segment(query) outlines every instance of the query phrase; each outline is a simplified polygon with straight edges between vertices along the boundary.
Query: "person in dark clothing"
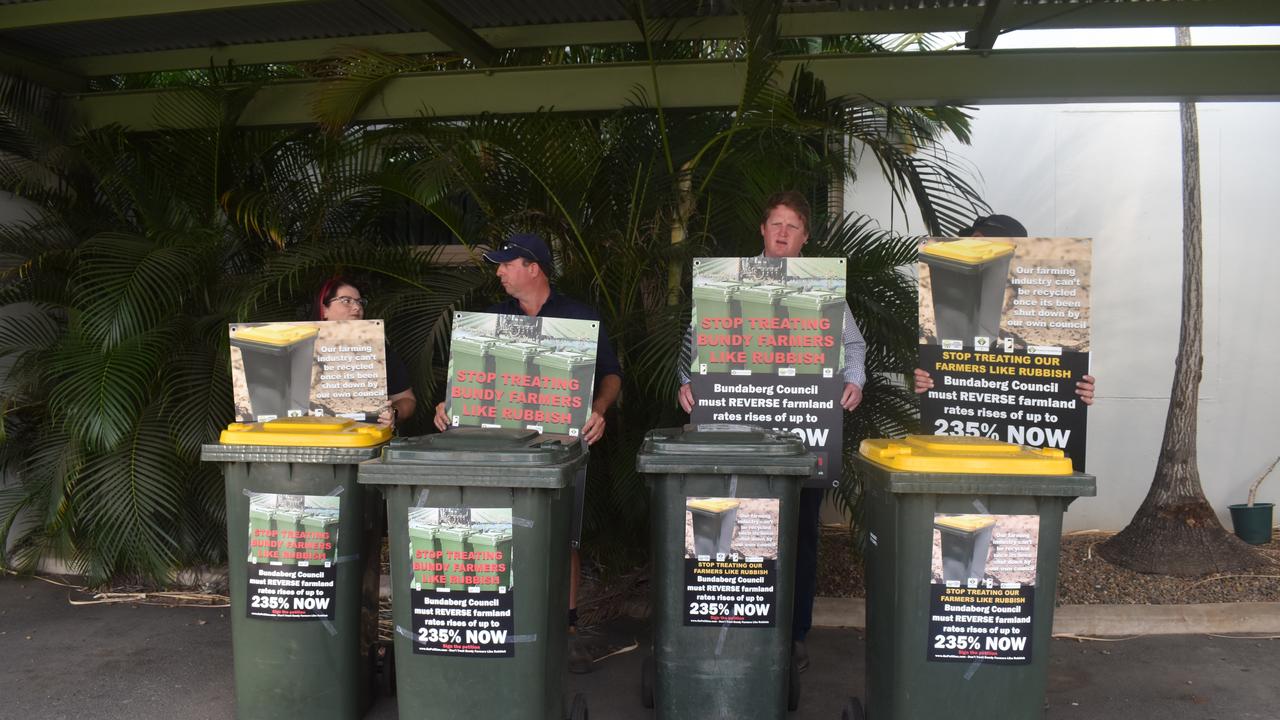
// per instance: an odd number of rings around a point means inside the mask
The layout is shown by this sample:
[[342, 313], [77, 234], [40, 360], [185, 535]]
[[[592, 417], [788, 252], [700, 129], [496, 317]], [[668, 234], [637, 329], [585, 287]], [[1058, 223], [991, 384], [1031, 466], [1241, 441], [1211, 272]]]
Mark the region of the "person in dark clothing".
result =
[[[316, 294], [312, 315], [315, 320], [363, 320], [367, 300], [359, 288], [350, 280], [340, 277], [333, 277], [326, 281]], [[416, 401], [406, 367], [396, 354], [388, 348], [386, 358], [388, 405], [379, 414], [377, 422], [383, 426], [394, 427], [396, 423], [407, 419], [413, 415], [416, 409]]]
[[[484, 258], [497, 266], [496, 273], [510, 298], [487, 309], [488, 313], [601, 321], [599, 313], [592, 307], [557, 292], [549, 281], [554, 272], [554, 262], [549, 248], [541, 237], [531, 234], [516, 234], [507, 239], [499, 249], [485, 253]], [[620, 394], [622, 379], [620, 363], [602, 321], [599, 328], [594, 388], [590, 414], [580, 431], [580, 437], [590, 445], [598, 441], [603, 435], [606, 423], [605, 416]], [[577, 595], [580, 582], [580, 556], [577, 548], [580, 538], [582, 506], [575, 506], [571, 555], [569, 614], [571, 630], [577, 620]], [[578, 673], [591, 672], [593, 659], [581, 643], [573, 642], [570, 647], [569, 670]], [[444, 401], [436, 406], [435, 426], [443, 432], [450, 424]]]

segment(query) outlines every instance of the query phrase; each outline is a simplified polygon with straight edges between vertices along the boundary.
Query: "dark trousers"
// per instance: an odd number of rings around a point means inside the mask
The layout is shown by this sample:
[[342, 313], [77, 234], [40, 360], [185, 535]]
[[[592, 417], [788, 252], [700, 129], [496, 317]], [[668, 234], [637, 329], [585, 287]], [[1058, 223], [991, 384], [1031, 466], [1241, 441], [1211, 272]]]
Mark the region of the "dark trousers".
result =
[[824, 495], [824, 488], [803, 488], [800, 494], [794, 590], [793, 641], [804, 641], [812, 625], [812, 612], [816, 593], [820, 510]]

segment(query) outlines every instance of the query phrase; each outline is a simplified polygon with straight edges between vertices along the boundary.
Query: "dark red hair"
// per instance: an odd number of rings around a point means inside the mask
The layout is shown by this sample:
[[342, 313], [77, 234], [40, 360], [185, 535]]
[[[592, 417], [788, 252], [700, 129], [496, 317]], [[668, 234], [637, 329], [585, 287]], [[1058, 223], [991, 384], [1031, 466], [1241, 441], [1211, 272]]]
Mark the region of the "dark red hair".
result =
[[349, 279], [342, 276], [333, 276], [324, 282], [321, 286], [315, 297], [312, 310], [312, 320], [321, 320], [323, 316], [323, 310], [336, 296], [339, 289], [344, 286], [351, 286], [360, 292], [360, 287]]

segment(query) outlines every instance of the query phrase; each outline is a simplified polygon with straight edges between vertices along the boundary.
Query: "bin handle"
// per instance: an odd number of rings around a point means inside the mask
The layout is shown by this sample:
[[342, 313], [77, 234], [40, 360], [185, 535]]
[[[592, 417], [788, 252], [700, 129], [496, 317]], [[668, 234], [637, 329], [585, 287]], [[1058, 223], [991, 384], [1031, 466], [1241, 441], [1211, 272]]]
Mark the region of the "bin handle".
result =
[[712, 432], [757, 432], [759, 428], [754, 426], [738, 424], [724, 423], [701, 423], [697, 424], [690, 424], [685, 426], [685, 431]]

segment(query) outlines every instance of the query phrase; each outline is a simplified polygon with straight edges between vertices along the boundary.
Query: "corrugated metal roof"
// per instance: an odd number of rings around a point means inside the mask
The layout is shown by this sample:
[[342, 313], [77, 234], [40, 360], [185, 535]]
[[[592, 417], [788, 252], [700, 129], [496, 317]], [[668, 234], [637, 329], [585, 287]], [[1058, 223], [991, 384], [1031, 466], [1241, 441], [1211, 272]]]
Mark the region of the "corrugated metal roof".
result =
[[[419, 27], [398, 15], [384, 0], [317, 0], [259, 6], [236, 7], [213, 11], [147, 15], [82, 22], [21, 27], [0, 32], [0, 48], [25, 49], [54, 60], [170, 50], [215, 48], [232, 45], [318, 39], [340, 40], [347, 37], [430, 31], [429, 27]], [[477, 29], [626, 20], [622, 3], [596, 0], [437, 0], [440, 7], [469, 27]], [[783, 0], [788, 12], [827, 11], [884, 11], [927, 16], [930, 11], [982, 7], [986, 0]], [[1015, 0], [1018, 6], [1060, 7], [1064, 10], [1085, 5], [1143, 5], [1168, 7], [1177, 3], [1196, 2], [1203, 7], [1205, 0], [1109, 0], [1103, 4], [1090, 0]], [[697, 16], [732, 14], [729, 0], [704, 0], [696, 5]], [[6, 6], [36, 6], [48, 2], [54, 23], [60, 14], [55, 0], [0, 0], [0, 21]]]

